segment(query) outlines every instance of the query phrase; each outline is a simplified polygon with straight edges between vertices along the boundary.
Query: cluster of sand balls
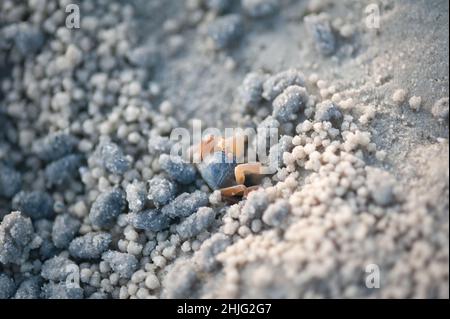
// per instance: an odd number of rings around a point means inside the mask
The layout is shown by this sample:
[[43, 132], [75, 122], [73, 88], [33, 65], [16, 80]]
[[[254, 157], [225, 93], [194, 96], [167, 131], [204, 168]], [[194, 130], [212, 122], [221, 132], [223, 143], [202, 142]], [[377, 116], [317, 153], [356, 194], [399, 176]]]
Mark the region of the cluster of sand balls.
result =
[[[83, 13], [81, 29], [66, 28], [66, 8], [71, 2], [50, 0], [18, 3], [3, 1], [1, 5], [2, 21], [0, 55], [2, 65], [10, 75], [1, 81], [2, 101], [0, 121], [5, 130], [1, 132], [0, 193], [2, 223], [0, 227], [1, 298], [147, 298], [160, 296], [160, 281], [165, 273], [165, 267], [181, 254], [192, 254], [211, 235], [206, 229], [217, 229], [216, 211], [209, 207], [208, 189], [198, 177], [194, 167], [164, 157], [171, 145], [166, 135], [179, 124], [172, 116], [174, 109], [169, 101], [157, 102], [161, 91], [160, 84], [150, 81], [152, 68], [166, 52], [159, 53], [150, 45], [138, 46], [134, 31], [132, 7], [108, 1], [83, 1], [79, 9]], [[208, 37], [217, 43], [224, 41], [227, 45], [239, 37], [239, 30], [228, 33], [229, 26], [235, 22], [231, 17], [218, 18], [209, 27]], [[277, 8], [263, 3], [244, 3], [250, 15], [263, 16]], [[222, 4], [211, 2], [205, 8], [211, 12], [220, 11], [231, 4], [228, 0]], [[189, 4], [193, 11], [199, 12], [200, 4]], [[167, 22], [163, 30], [170, 29]]]
[[[325, 85], [312, 76], [306, 85], [307, 91], [300, 100], [288, 95], [302, 82], [300, 72], [289, 70], [275, 75], [264, 75], [262, 79], [251, 72], [238, 90], [246, 105], [258, 104], [262, 107], [273, 102], [273, 114], [261, 122], [277, 121], [277, 96], [264, 95], [264, 85], [277, 80], [283, 101], [282, 108], [295, 108], [300, 114], [303, 107], [301, 119], [288, 120], [281, 118], [277, 126], [290, 132], [295, 126], [295, 133], [289, 137], [290, 143], [282, 151], [282, 164], [271, 180], [265, 179], [264, 188], [249, 194], [248, 199], [226, 209], [220, 228], [221, 236], [215, 235], [205, 242], [191, 259], [177, 261], [170, 272], [178, 273], [181, 268], [191, 272], [190, 280], [180, 279], [176, 286], [170, 273], [167, 278], [172, 281], [168, 287], [168, 296], [184, 297], [194, 294], [200, 296], [229, 298], [246, 297], [277, 298], [353, 298], [360, 297], [407, 298], [448, 297], [447, 285], [442, 283], [448, 279], [448, 219], [441, 225], [440, 217], [431, 215], [426, 208], [426, 202], [407, 203], [402, 187], [390, 173], [383, 168], [384, 153], [371, 140], [371, 134], [363, 128], [376, 116], [372, 108], [365, 109], [358, 121], [335, 102], [315, 96], [314, 92], [323, 91]], [[215, 266], [220, 275], [213, 275], [214, 285], [204, 280], [205, 273], [214, 274], [212, 270], [204, 269], [197, 259], [204, 255], [216, 261]], [[375, 264], [380, 273], [380, 289], [371, 289], [366, 285], [367, 269]], [[367, 158], [374, 159], [374, 165], [367, 165]], [[198, 293], [199, 284], [204, 289]], [[293, 126], [285, 125], [289, 121]]]
[[[139, 276], [132, 276], [135, 270], [146, 267], [140, 289], [158, 289], [158, 280], [153, 273], [154, 265], [165, 266], [164, 257], [154, 254], [154, 262], [148, 257], [154, 249], [163, 250], [157, 243], [166, 241], [167, 234], [148, 234], [153, 241], [129, 227], [126, 218], [115, 218], [128, 209], [125, 190], [132, 180], [149, 180], [153, 175], [152, 165], [157, 167], [158, 156], [148, 152], [148, 136], [170, 131], [177, 123], [169, 117], [172, 111], [168, 101], [162, 104], [160, 113], [150, 102], [161, 92], [159, 86], [149, 80], [148, 71], [157, 56], [146, 47], [137, 47], [133, 31], [133, 8], [108, 1], [83, 1], [80, 10], [91, 14], [82, 18], [82, 29], [71, 30], [65, 27], [65, 8], [70, 1], [33, 1], [14, 5], [10, 0], [1, 3], [1, 11], [6, 25], [2, 29], [2, 63], [11, 67], [11, 76], [2, 79], [3, 96], [0, 118], [6, 133], [1, 135], [1, 157], [0, 188], [2, 225], [0, 239], [2, 286], [2, 297], [31, 298], [99, 298], [124, 296], [122, 286]], [[80, 275], [80, 285], [74, 288], [66, 285], [65, 278], [74, 272]], [[136, 288], [134, 292], [125, 295], [146, 297], [150, 294]], [[9, 246], [15, 240], [21, 244], [13, 249]], [[14, 225], [18, 230], [13, 233], [8, 230]], [[103, 254], [111, 247], [116, 247], [109, 254]], [[3, 285], [14, 287], [3, 291]], [[165, 256], [173, 256], [167, 248]], [[110, 140], [119, 141], [120, 146]]]

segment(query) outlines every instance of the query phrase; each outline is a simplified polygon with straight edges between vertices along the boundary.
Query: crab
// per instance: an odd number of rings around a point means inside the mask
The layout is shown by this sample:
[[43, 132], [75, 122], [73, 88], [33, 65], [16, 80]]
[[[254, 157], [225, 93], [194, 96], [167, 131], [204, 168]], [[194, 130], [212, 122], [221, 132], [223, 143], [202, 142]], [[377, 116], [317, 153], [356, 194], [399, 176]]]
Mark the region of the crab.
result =
[[248, 193], [259, 188], [259, 185], [248, 186], [251, 181], [250, 176], [254, 177], [262, 174], [261, 166], [261, 162], [243, 163], [239, 163], [238, 159], [243, 158], [244, 152], [245, 138], [239, 135], [226, 138], [210, 135], [203, 139], [199, 144], [190, 148], [190, 155], [194, 157], [196, 156], [199, 161], [196, 165], [200, 174], [203, 179], [211, 189], [220, 191], [222, 196], [230, 198], [237, 196], [247, 197]]

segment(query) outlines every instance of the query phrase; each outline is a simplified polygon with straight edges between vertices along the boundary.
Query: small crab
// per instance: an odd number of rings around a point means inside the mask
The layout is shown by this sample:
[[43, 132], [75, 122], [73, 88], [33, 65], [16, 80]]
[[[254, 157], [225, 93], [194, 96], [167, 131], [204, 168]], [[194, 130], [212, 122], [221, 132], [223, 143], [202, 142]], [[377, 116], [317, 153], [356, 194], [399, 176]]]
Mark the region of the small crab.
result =
[[249, 186], [250, 179], [246, 179], [246, 175], [251, 175], [254, 177], [262, 174], [261, 163], [257, 162], [249, 163], [239, 163], [238, 159], [243, 158], [244, 150], [245, 138], [239, 135], [228, 138], [226, 138], [209, 135], [202, 140], [199, 145], [191, 147], [190, 151], [190, 155], [198, 158], [200, 162], [196, 164], [198, 170], [201, 176], [211, 189], [220, 191], [223, 197], [246, 196], [249, 192], [258, 188], [260, 186]]

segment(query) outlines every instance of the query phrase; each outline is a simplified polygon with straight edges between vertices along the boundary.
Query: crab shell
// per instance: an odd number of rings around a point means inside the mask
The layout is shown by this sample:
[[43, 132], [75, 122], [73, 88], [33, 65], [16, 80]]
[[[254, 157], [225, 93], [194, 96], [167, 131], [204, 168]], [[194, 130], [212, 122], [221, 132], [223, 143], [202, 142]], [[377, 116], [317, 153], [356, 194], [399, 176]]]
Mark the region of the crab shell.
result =
[[202, 162], [197, 164], [198, 170], [203, 179], [208, 185], [211, 189], [215, 190], [236, 185], [235, 175], [234, 170], [237, 165], [236, 157], [231, 155], [227, 155], [224, 151], [217, 151], [205, 157]]

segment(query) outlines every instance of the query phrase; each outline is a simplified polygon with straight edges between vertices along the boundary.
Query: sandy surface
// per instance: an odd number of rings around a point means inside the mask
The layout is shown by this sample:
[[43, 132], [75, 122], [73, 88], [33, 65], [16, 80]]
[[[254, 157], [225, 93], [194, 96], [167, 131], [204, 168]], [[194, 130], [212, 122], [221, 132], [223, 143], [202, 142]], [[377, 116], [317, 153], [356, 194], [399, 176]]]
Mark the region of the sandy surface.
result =
[[[364, 10], [371, 1], [341, 1], [337, 2], [317, 1], [321, 11], [326, 12], [337, 25], [350, 25], [355, 33], [349, 38], [340, 40], [337, 51], [332, 57], [321, 57], [314, 49], [302, 22], [303, 17], [308, 14], [315, 1], [283, 1], [283, 7], [279, 14], [259, 21], [247, 21], [245, 34], [242, 41], [234, 48], [226, 53], [212, 54], [202, 49], [202, 40], [194, 29], [182, 32], [184, 44], [175, 57], [170, 59], [166, 67], [156, 73], [156, 77], [167, 84], [167, 96], [194, 117], [220, 125], [230, 119], [222, 113], [229, 113], [235, 106], [232, 101], [236, 91], [236, 83], [240, 83], [247, 72], [260, 69], [272, 73], [296, 66], [306, 74], [317, 73], [320, 78], [344, 91], [348, 91], [356, 105], [354, 113], [358, 114], [358, 105], [373, 105], [376, 109], [376, 115], [369, 129], [378, 148], [387, 152], [386, 160], [381, 163], [371, 156], [366, 159], [368, 163], [386, 170], [395, 176], [402, 188], [406, 213], [423, 205], [438, 225], [448, 225], [448, 123], [437, 122], [431, 113], [431, 108], [437, 100], [448, 96], [448, 16], [448, 3], [441, 1], [414, 1], [382, 2], [381, 11], [380, 29], [370, 31], [365, 25], [366, 14]], [[275, 287], [282, 291], [292, 289], [292, 293], [263, 292], [248, 285], [238, 296], [248, 297], [259, 296], [304, 296], [291, 281], [281, 281], [279, 269], [268, 266], [266, 275], [279, 283]], [[408, 91], [408, 98], [414, 95], [422, 98], [421, 110], [417, 112], [411, 110], [407, 102], [399, 106], [392, 101], [392, 95], [398, 88]], [[227, 70], [224, 62], [231, 58], [237, 66], [231, 71]], [[184, 10], [180, 7], [168, 10], [168, 17], [177, 16], [176, 10]], [[440, 230], [448, 234], [448, 226]], [[405, 255], [411, 247], [403, 247]], [[445, 142], [439, 143], [437, 138], [443, 138]], [[426, 242], [432, 242], [432, 238], [425, 238]], [[150, 14], [148, 21], [155, 15]]]

